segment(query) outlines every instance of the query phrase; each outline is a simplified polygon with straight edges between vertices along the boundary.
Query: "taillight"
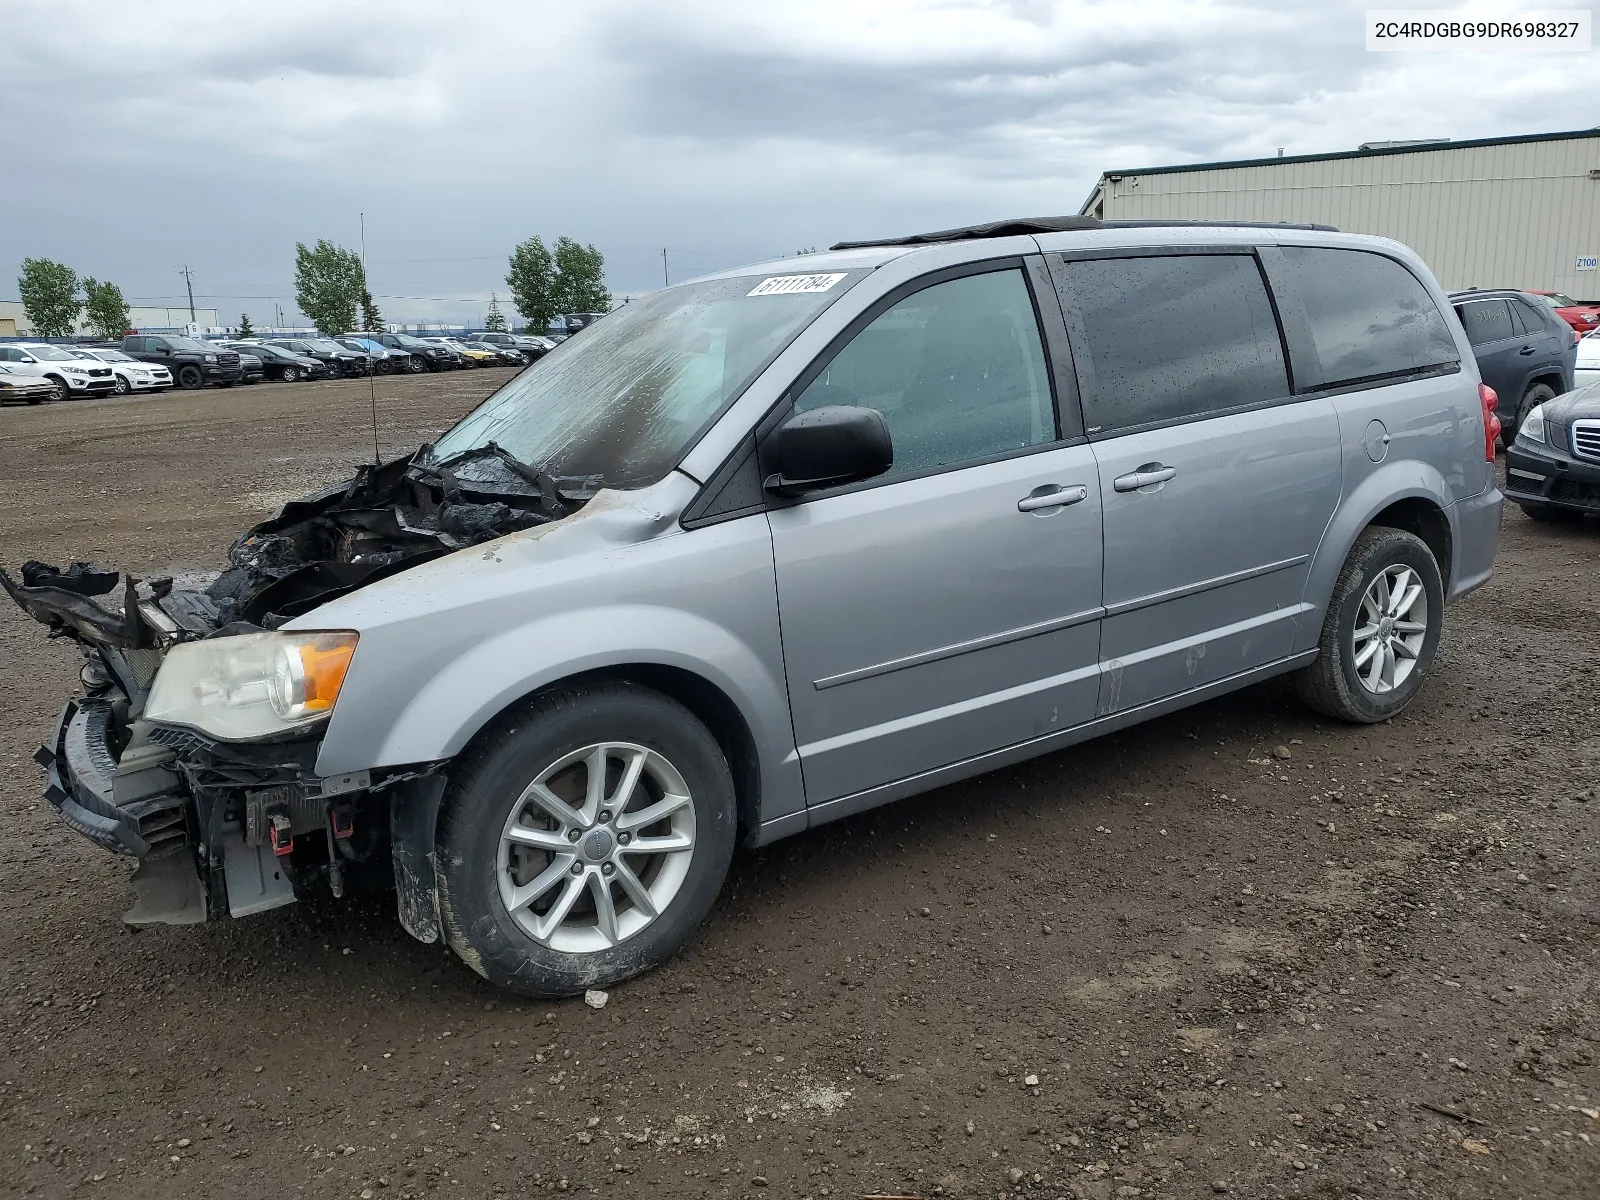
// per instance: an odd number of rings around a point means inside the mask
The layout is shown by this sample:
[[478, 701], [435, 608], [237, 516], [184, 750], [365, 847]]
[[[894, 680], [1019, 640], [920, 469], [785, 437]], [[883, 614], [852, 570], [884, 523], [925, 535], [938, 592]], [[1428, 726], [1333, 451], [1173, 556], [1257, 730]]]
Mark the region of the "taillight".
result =
[[1485, 457], [1488, 462], [1495, 462], [1495, 442], [1503, 430], [1497, 414], [1498, 397], [1494, 389], [1486, 384], [1480, 383], [1479, 392], [1482, 410], [1485, 444]]

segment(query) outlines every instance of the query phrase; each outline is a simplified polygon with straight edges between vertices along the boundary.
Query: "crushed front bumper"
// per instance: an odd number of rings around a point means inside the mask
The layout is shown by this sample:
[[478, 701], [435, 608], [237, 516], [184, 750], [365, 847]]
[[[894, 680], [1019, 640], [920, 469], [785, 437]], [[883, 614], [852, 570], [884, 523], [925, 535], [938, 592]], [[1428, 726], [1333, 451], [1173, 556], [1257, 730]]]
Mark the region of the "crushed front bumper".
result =
[[140, 831], [136, 814], [118, 810], [112, 786], [117, 764], [109, 742], [110, 706], [92, 701], [72, 701], [64, 706], [49, 741], [40, 746], [33, 757], [46, 771], [45, 798], [68, 826], [103, 848], [140, 858], [150, 851], [150, 842]]

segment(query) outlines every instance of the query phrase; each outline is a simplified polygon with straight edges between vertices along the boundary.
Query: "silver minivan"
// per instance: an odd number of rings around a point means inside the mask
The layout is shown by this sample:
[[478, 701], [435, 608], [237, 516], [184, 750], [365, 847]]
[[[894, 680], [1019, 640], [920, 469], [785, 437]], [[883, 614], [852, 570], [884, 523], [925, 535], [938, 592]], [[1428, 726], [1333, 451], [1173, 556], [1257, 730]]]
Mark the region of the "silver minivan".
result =
[[289, 506], [233, 544], [229, 569], [202, 588], [34, 563], [0, 582], [27, 611], [84, 646], [83, 688], [40, 753], [50, 802], [80, 833], [140, 860], [131, 921], [191, 921], [263, 911], [324, 889], [393, 882], [402, 924], [424, 942], [442, 939], [488, 980], [530, 995], [564, 995], [632, 976], [671, 955], [710, 910], [737, 845], [753, 846], [1288, 673], [1315, 710], [1356, 723], [1390, 718], [1414, 699], [1432, 665], [1447, 605], [1489, 577], [1502, 509], [1494, 478], [1495, 406], [1447, 300], [1421, 260], [1397, 243], [1313, 227], [1110, 223], [1059, 217], [863, 243], [722, 273], [640, 297], [524, 371], [433, 444]]

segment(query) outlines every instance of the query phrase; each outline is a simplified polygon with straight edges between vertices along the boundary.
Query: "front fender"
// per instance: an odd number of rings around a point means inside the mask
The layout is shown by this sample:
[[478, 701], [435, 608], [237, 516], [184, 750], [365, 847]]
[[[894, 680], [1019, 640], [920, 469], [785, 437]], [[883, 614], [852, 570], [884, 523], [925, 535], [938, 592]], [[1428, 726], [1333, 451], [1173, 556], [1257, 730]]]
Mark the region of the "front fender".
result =
[[[1450, 525], [1453, 543], [1456, 535], [1453, 497], [1444, 477], [1435, 468], [1415, 459], [1403, 459], [1376, 467], [1340, 502], [1315, 552], [1303, 599], [1315, 607], [1304, 615], [1296, 640], [1296, 653], [1316, 647], [1329, 600], [1341, 570], [1357, 538], [1379, 513], [1402, 499], [1423, 499], [1438, 508]], [[1448, 593], [1451, 581], [1447, 577], [1443, 582]]]
[[[371, 767], [451, 758], [497, 715], [518, 700], [566, 677], [638, 663], [674, 667], [696, 674], [721, 689], [744, 714], [759, 745], [774, 731], [758, 727], [761, 714], [787, 711], [782, 682], [771, 676], [753, 650], [725, 629], [692, 613], [639, 605], [615, 605], [535, 620], [487, 639], [444, 668], [407, 703], [377, 747]], [[318, 762], [319, 773], [330, 774], [353, 768]], [[338, 750], [324, 745], [325, 757]]]

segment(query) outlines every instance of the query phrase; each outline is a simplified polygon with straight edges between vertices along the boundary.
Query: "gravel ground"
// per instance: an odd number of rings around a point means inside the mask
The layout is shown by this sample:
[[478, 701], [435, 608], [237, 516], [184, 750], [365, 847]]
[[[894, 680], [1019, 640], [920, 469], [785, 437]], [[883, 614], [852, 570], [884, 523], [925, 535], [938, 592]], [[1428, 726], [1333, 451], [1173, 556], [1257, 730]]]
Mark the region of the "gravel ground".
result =
[[[409, 940], [382, 898], [304, 903], [235, 923], [129, 932], [117, 919], [131, 902], [130, 867], [67, 832], [45, 808], [31, 754], [75, 680], [76, 654], [9, 607], [0, 611], [0, 894], [0, 1186], [9, 1194], [157, 1197], [908, 1196], [1600, 1197], [1599, 969], [1599, 525], [1543, 528], [1508, 511], [1495, 579], [1451, 611], [1436, 671], [1417, 703], [1394, 723], [1357, 729], [1314, 718], [1280, 685], [1265, 686], [741, 856], [704, 932], [666, 968], [614, 990], [603, 1010], [499, 995], [442, 950]], [[0, 560], [88, 558], [143, 573], [216, 567], [237, 530], [371, 456], [368, 385], [338, 382], [0, 410]], [[378, 381], [379, 442], [390, 455], [438, 433], [508, 375], [487, 371]]]

